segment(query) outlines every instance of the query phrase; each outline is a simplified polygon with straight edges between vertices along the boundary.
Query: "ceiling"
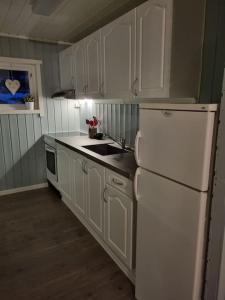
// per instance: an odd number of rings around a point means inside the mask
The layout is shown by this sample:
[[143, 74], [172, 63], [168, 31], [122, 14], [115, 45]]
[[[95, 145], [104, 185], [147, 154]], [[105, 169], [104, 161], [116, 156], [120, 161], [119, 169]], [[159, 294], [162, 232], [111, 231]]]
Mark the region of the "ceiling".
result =
[[74, 42], [78, 40], [116, 18], [146, 0], [0, 0], [0, 34], [15, 35], [28, 37], [32, 39], [55, 41]]

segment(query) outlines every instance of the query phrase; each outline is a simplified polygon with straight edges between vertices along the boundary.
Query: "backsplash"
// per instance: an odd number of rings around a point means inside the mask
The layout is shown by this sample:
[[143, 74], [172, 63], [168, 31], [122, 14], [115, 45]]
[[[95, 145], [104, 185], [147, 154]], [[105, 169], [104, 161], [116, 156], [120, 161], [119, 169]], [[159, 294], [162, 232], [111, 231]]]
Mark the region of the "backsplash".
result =
[[94, 114], [101, 122], [100, 131], [108, 134], [114, 138], [119, 137], [125, 137], [127, 145], [132, 147], [134, 146], [135, 138], [138, 128], [139, 116], [138, 109], [138, 105], [134, 104], [120, 104], [96, 103], [93, 101], [81, 101], [80, 116], [80, 126], [82, 132], [88, 132], [88, 127], [85, 121], [87, 118], [91, 118]]

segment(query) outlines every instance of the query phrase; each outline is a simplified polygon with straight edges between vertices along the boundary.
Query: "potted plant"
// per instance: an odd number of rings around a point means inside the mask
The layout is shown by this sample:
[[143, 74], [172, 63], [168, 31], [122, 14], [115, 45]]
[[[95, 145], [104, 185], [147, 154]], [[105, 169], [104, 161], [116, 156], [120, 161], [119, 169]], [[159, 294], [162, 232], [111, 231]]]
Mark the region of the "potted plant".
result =
[[94, 139], [97, 133], [97, 127], [100, 122], [94, 115], [93, 118], [94, 119], [86, 119], [86, 124], [89, 125], [89, 137], [93, 139], [93, 137]]
[[34, 110], [34, 99], [30, 94], [28, 97], [27, 95], [24, 99], [25, 104], [27, 109], [30, 110]]

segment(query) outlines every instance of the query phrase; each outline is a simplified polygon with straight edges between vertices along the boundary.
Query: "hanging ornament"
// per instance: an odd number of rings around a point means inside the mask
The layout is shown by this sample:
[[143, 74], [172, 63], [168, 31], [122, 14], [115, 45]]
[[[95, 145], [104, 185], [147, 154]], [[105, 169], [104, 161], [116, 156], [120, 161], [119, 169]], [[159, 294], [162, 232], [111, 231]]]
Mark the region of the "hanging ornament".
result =
[[5, 85], [9, 91], [10, 91], [12, 95], [15, 95], [18, 90], [19, 90], [20, 86], [20, 82], [17, 80], [6, 79], [5, 84]]

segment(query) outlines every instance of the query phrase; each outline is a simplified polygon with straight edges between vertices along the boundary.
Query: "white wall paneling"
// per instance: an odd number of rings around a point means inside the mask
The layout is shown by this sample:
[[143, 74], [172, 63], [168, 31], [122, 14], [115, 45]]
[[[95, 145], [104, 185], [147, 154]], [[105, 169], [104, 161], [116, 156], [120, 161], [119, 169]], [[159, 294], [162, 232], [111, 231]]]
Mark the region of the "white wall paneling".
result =
[[100, 132], [106, 133], [115, 138], [118, 137], [125, 137], [127, 145], [134, 146], [134, 142], [137, 130], [138, 130], [138, 120], [139, 116], [137, 104], [127, 104], [109, 103], [105, 102], [100, 103], [93, 101], [81, 101], [80, 113], [80, 117], [81, 131], [85, 132], [89, 131], [85, 121], [88, 118], [92, 118], [94, 114], [102, 123], [99, 129]]
[[0, 115], [0, 191], [10, 189], [31, 185], [40, 184], [46, 181], [45, 166], [45, 155], [42, 138], [42, 135], [49, 132], [57, 132], [75, 131], [79, 130], [79, 110], [74, 108], [74, 101], [70, 100], [53, 100], [49, 97], [60, 87], [59, 78], [59, 61], [58, 53], [64, 46], [55, 44], [36, 42], [23, 39], [0, 37], [0, 56], [43, 60], [41, 68], [43, 96], [44, 100], [44, 116], [41, 117], [35, 114], [5, 115]]

